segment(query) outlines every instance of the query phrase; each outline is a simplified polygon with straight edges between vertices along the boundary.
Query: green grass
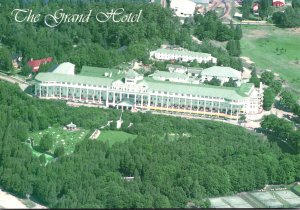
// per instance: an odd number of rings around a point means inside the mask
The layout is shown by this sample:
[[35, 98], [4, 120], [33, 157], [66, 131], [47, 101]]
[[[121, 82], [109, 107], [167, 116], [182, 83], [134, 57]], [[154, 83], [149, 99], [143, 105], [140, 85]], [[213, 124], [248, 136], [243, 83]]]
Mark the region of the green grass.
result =
[[120, 131], [101, 131], [101, 135], [99, 136], [97, 140], [105, 142], [108, 142], [109, 146], [111, 146], [116, 143], [119, 142], [124, 142], [129, 139], [134, 139], [138, 136], [135, 135]]
[[[242, 56], [246, 56], [251, 58], [251, 60], [255, 62], [257, 67], [263, 69], [269, 69], [278, 74], [285, 80], [294, 88], [300, 88], [300, 64], [295, 63], [297, 57], [300, 63], [300, 33], [292, 30], [294, 29], [283, 29], [271, 26], [243, 26], [243, 38], [241, 42]], [[276, 52], [276, 48], [281, 49], [285, 49], [281, 52]]]
[[61, 127], [57, 128], [49, 128], [45, 130], [32, 133], [28, 136], [34, 141], [34, 146], [35, 146], [39, 145], [40, 141], [40, 140], [44, 135], [48, 133], [52, 136], [55, 141], [53, 149], [50, 152], [54, 151], [56, 147], [61, 145], [64, 146], [66, 154], [69, 154], [73, 152], [75, 148], [76, 143], [83, 140], [89, 132], [88, 130], [81, 129], [78, 131], [69, 131], [65, 130]]
[[299, 195], [300, 197], [300, 185], [296, 185], [298, 186], [293, 187], [293, 191]]

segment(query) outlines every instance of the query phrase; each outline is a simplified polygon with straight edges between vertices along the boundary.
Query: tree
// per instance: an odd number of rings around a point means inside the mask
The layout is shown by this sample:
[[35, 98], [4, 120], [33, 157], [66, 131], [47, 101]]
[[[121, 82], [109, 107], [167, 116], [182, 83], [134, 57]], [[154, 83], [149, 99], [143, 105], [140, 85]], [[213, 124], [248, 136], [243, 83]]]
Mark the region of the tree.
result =
[[0, 45], [0, 70], [6, 71], [8, 72], [12, 70], [13, 68], [12, 64], [12, 60], [10, 52], [8, 48]]
[[261, 81], [265, 84], [270, 86], [272, 83], [275, 77], [274, 73], [268, 71], [264, 71], [261, 76]]
[[243, 19], [248, 19], [250, 15], [252, 10], [252, 6], [253, 0], [243, 0], [242, 5], [242, 9]]
[[292, 6], [294, 9], [299, 8], [300, 8], [300, 0], [292, 0]]
[[281, 96], [280, 104], [286, 108], [292, 111], [295, 107], [295, 106], [297, 103], [297, 97], [295, 93], [294, 95], [294, 93], [290, 91], [285, 90], [281, 93], [280, 97]]
[[282, 89], [282, 83], [280, 81], [276, 80], [275, 80], [271, 83], [270, 87], [272, 87], [276, 94], [280, 93], [280, 92]]
[[29, 76], [32, 72], [32, 67], [31, 67], [26, 64], [26, 65], [22, 67], [21, 72], [21, 74], [25, 76]]
[[241, 40], [243, 35], [241, 25], [239, 25], [241, 24], [237, 25], [235, 29], [235, 32], [234, 35], [235, 33], [234, 38], [236, 40]]
[[236, 83], [234, 82], [232, 78], [230, 78], [229, 81], [224, 83], [223, 86], [228, 87], [236, 87]]
[[273, 89], [272, 88], [268, 88], [264, 91], [264, 95], [263, 106], [264, 110], [269, 111], [271, 110], [272, 106], [275, 101], [275, 97], [276, 95]]
[[254, 75], [250, 78], [249, 82], [254, 84], [256, 88], [257, 86], [257, 89], [260, 85], [260, 79], [256, 76], [258, 75]]
[[54, 155], [56, 157], [61, 157], [65, 155], [65, 150], [63, 146], [59, 146], [55, 148]]
[[231, 40], [227, 43], [226, 47], [227, 51], [228, 49], [229, 55], [237, 57], [240, 56], [241, 53], [240, 44], [239, 40]]
[[270, 8], [272, 4], [272, 0], [260, 0], [259, 7], [259, 16], [263, 19], [269, 16], [269, 10], [270, 12], [269, 8]]
[[45, 152], [51, 150], [53, 147], [54, 141], [53, 137], [49, 134], [45, 134], [41, 139], [40, 141], [40, 145], [39, 146], [40, 150]]
[[213, 77], [210, 81], [206, 80], [205, 79], [204, 84], [206, 84], [216, 86], [221, 86], [221, 81], [218, 79], [214, 77], [214, 79]]

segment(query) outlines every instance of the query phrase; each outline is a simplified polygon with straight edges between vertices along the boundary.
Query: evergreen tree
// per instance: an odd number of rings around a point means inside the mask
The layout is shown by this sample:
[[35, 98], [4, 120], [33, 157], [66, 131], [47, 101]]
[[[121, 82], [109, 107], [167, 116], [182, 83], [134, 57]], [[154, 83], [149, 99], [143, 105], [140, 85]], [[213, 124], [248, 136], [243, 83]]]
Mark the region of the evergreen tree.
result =
[[39, 147], [41, 151], [48, 151], [52, 149], [53, 147], [54, 141], [53, 137], [49, 134], [46, 134], [41, 138]]

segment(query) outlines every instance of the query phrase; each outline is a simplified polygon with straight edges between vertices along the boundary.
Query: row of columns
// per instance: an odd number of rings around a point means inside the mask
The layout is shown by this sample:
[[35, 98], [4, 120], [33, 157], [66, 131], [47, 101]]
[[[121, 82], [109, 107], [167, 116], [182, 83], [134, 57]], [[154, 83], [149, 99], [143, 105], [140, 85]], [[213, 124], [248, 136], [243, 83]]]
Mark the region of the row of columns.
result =
[[[125, 99], [129, 99], [131, 94], [133, 97], [133, 104], [137, 107], [142, 109], [161, 108], [161, 110], [166, 109], [166, 111], [171, 111], [175, 112], [175, 102], [176, 96], [165, 96], [153, 95], [155, 94], [150, 95], [123, 93], [117, 93], [113, 91], [112, 92], [105, 90], [92, 90], [93, 93], [92, 100], [93, 103], [98, 103], [102, 104], [102, 98], [104, 99], [102, 92], [106, 92], [105, 95], [105, 105], [107, 108], [110, 104], [114, 107], [125, 98]], [[46, 94], [42, 96], [42, 84], [39, 87], [39, 97], [51, 98], [53, 97], [57, 98], [62, 99], [63, 95], [62, 92], [62, 88], [66, 88], [66, 100], [73, 100], [78, 99], [75, 95], [76, 89], [79, 89], [79, 102], [80, 101], [89, 101], [88, 96], [89, 96], [88, 92], [90, 89], [70, 87], [59, 87], [59, 93], [53, 91], [49, 95], [49, 86], [44, 86], [46, 89]], [[213, 114], [213, 108], [217, 109], [217, 115], [220, 116], [221, 106], [221, 101], [218, 101], [218, 106], [211, 105], [207, 105], [208, 101], [211, 103], [217, 103], [215, 101], [204, 100], [204, 105], [203, 107], [200, 105], [201, 99], [184, 98], [179, 98], [180, 102], [184, 99], [184, 104], [180, 104], [179, 106], [183, 105], [184, 109], [182, 110], [188, 111], [187, 107], [189, 106], [191, 113], [193, 113], [193, 107], [195, 107], [195, 100], [197, 105], [197, 112], [201, 111], [200, 108], [203, 108], [204, 112], [204, 116]], [[230, 113], [227, 107], [225, 114], [230, 115], [231, 119], [234, 115], [233, 110], [234, 110], [232, 103], [230, 106]], [[82, 100], [82, 89], [87, 91], [86, 99]], [[73, 89], [71, 98], [69, 96], [69, 89], [71, 88]], [[97, 101], [95, 96], [96, 91], [100, 93]], [[236, 116], [239, 117], [240, 113], [240, 109], [235, 109], [237, 111]], [[139, 105], [137, 105], [137, 99], [139, 95], [140, 101]], [[144, 97], [148, 98], [147, 99], [146, 106], [144, 103]], [[159, 102], [158, 98], [161, 97], [160, 103], [160, 107], [158, 107]], [[112, 100], [108, 100], [110, 95], [112, 95]], [[190, 100], [190, 103], [188, 104], [187, 100]], [[153, 107], [150, 102], [154, 103]], [[208, 108], [210, 111], [205, 110]], [[58, 94], [60, 96], [54, 96]], [[170, 104], [171, 99], [172, 103]], [[166, 105], [166, 108], [163, 107]], [[151, 99], [156, 98], [153, 100]]]

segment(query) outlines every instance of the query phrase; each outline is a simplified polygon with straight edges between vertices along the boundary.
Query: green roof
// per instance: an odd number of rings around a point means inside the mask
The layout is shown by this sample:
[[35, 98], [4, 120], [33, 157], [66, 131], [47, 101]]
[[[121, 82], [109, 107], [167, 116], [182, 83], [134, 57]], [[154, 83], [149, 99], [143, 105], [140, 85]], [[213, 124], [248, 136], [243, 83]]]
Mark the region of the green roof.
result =
[[52, 73], [38, 73], [38, 74], [35, 78], [35, 80], [43, 82], [60, 82], [78, 83], [90, 85], [103, 85], [110, 86], [113, 81], [113, 79], [109, 78], [92, 77], [79, 75], [68, 75]]
[[203, 70], [201, 74], [203, 75], [212, 76], [221, 77], [236, 78], [241, 79], [241, 72], [230, 67], [216, 66], [214, 66]]
[[125, 74], [126, 78], [130, 79], [134, 79], [139, 76], [139, 74], [133, 70], [128, 70], [130, 71], [126, 72], [126, 76]]
[[120, 70], [116, 69], [103, 68], [97, 67], [83, 66], [81, 71], [79, 75], [84, 76], [95, 77], [99, 77], [106, 78], [105, 73], [109, 73], [108, 74], [112, 73], [112, 78], [115, 79], [122, 77], [123, 75]]
[[159, 49], [157, 50], [156, 51], [156, 52], [166, 54], [171, 54], [187, 56], [198, 57], [209, 57], [212, 55], [210, 54], [198, 52], [196, 52], [185, 50], [181, 50], [165, 49]]
[[251, 89], [253, 88], [254, 84], [252, 83], [245, 83], [241, 85], [239, 89], [240, 93], [247, 95], [249, 95]]
[[187, 67], [180, 65], [167, 64], [166, 67], [167, 68], [182, 68], [186, 69]]
[[[150, 91], [156, 91], [174, 93], [183, 94], [187, 94], [213, 97], [224, 98], [231, 100], [236, 100], [245, 99], [249, 94], [249, 92], [254, 85], [250, 83], [243, 84], [240, 88], [226, 87], [206, 85], [185, 84], [181, 83], [162, 82], [154, 80], [155, 79], [147, 77], [142, 81], [148, 86]], [[35, 79], [41, 82], [60, 82], [73, 83], [78, 84], [78, 83], [90, 85], [100, 85], [111, 86], [112, 82], [115, 81], [114, 79], [105, 77], [94, 77], [78, 75], [68, 75], [52, 73], [39, 73]]]
[[[187, 94], [205, 96], [209, 96], [213, 97], [224, 98], [232, 100], [237, 100], [244, 99], [248, 96], [239, 88], [229, 87], [218, 86], [204, 85], [187, 84], [181, 83], [177, 83], [165, 82], [156, 81], [150, 78], [145, 78], [149, 86], [149, 89], [153, 91], [170, 92], [170, 93]], [[248, 85], [252, 85], [253, 87], [253, 84]]]
[[158, 71], [157, 71], [151, 75], [154, 77], [152, 78], [157, 77], [163, 77], [167, 79], [169, 78], [173, 78], [188, 79], [189, 77], [188, 75], [175, 72]]

